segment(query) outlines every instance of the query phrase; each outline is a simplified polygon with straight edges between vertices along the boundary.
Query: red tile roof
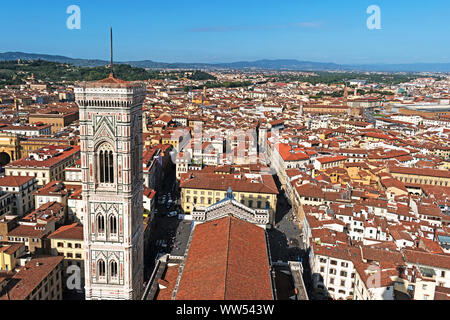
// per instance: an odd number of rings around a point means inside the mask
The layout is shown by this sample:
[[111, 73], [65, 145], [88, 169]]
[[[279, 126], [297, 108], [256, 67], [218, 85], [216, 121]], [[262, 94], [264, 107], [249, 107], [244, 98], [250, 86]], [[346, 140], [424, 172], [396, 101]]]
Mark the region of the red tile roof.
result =
[[61, 162], [65, 161], [71, 157], [76, 157], [76, 154], [79, 154], [80, 150], [80, 146], [69, 146], [71, 148], [59, 153], [59, 155], [53, 156], [44, 160], [37, 160], [26, 158], [20, 159], [10, 163], [5, 168], [20, 168], [27, 167], [32, 168], [30, 167], [37, 168], [50, 168]]
[[173, 291], [179, 274], [179, 267], [181, 267], [177, 264], [172, 266], [168, 266], [165, 272], [165, 275], [157, 282], [161, 285], [165, 287], [164, 289], [160, 287], [156, 298], [158, 300], [171, 300], [172, 298]]
[[181, 174], [180, 185], [181, 188], [187, 188], [198, 189], [227, 191], [230, 186], [233, 191], [242, 192], [267, 193], [268, 194], [278, 194], [278, 190], [272, 176], [268, 175], [261, 175], [262, 181], [256, 182], [251, 182], [251, 179], [247, 179], [244, 177], [240, 179], [234, 177], [234, 175], [221, 175], [212, 173], [202, 173], [198, 172], [192, 173]]
[[54, 232], [48, 236], [48, 238], [53, 239], [62, 239], [79, 240], [83, 240], [83, 226], [79, 225], [78, 223], [74, 223], [74, 224], [63, 226], [58, 229]]
[[435, 254], [431, 253], [414, 250], [404, 250], [403, 252], [406, 262], [419, 265], [430, 266], [440, 268], [450, 269], [450, 255]]
[[405, 167], [399, 167], [393, 166], [389, 167], [389, 173], [407, 174], [421, 176], [439, 177], [446, 178], [450, 178], [450, 171], [448, 170], [438, 170], [425, 168], [421, 168], [413, 167], [415, 168]]
[[192, 242], [185, 263], [178, 291], [176, 296], [177, 300], [273, 300], [270, 272], [270, 268], [264, 229], [245, 221], [231, 217], [226, 217], [198, 225], [194, 231]]
[[19, 272], [11, 278], [18, 282], [9, 290], [9, 299], [6, 294], [0, 297], [0, 300], [25, 300], [32, 292], [55, 268], [65, 258], [62, 256], [39, 256], [41, 257], [36, 257], [29, 261], [25, 266], [20, 268]]
[[329, 156], [331, 157], [326, 157], [318, 158], [317, 161], [319, 161], [321, 164], [330, 163], [341, 161], [344, 161], [348, 159], [348, 157], [344, 156]]
[[294, 161], [309, 160], [309, 156], [305, 153], [300, 151], [301, 150], [295, 150], [291, 145], [285, 144], [279, 144], [278, 143], [277, 148], [280, 154], [284, 161]]
[[12, 176], [7, 176], [0, 178], [0, 186], [17, 187], [21, 186], [34, 179], [35, 179], [35, 177], [27, 176], [14, 176], [10, 175]]
[[45, 236], [46, 232], [42, 230], [36, 229], [35, 226], [29, 225], [19, 225], [8, 233], [8, 236], [13, 237], [42, 238]]

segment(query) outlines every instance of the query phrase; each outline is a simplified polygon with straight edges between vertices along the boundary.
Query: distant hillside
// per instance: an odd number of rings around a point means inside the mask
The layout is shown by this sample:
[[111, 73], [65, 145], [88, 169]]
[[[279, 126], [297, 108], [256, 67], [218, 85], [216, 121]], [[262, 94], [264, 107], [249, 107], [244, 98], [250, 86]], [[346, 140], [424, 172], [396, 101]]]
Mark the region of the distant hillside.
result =
[[322, 63], [305, 61], [291, 60], [257, 60], [259, 61], [249, 62], [248, 61], [229, 63], [215, 64], [215, 66], [224, 68], [243, 69], [261, 69], [284, 70], [291, 70], [314, 71], [337, 70], [342, 70], [345, 68], [340, 65], [332, 63]]
[[106, 61], [91, 59], [75, 59], [63, 56], [42, 54], [38, 54], [18, 52], [8, 52], [4, 53], [0, 53], [0, 61], [5, 61], [21, 59], [22, 60], [43, 60], [51, 62], [66, 63], [76, 66], [91, 67], [104, 66], [109, 63]]
[[[315, 71], [368, 71], [391, 72], [450, 72], [450, 63], [429, 63], [407, 64], [378, 64], [356, 65], [341, 65], [333, 63], [325, 63], [305, 61], [300, 61], [292, 59], [277, 59], [274, 60], [243, 61], [230, 63], [217, 63], [213, 64], [203, 63], [173, 63], [157, 62], [150, 60], [117, 62], [117, 64], [128, 64], [134, 67], [152, 69], [246, 69], [269, 70]], [[8, 52], [4, 53], [0, 53], [0, 61], [5, 61], [21, 59], [24, 60], [42, 60], [61, 63], [67, 63], [75, 66], [86, 67], [97, 67], [109, 64], [107, 60], [89, 59], [76, 59], [63, 56], [17, 52]]]
[[390, 72], [444, 72], [446, 73], [450, 72], [450, 63], [418, 63], [414, 64], [384, 64], [362, 65], [357, 65], [347, 66], [347, 68], [360, 71]]
[[[43, 60], [23, 60], [20, 64], [15, 60], [0, 61], [0, 88], [6, 85], [16, 85], [23, 84], [32, 73], [38, 79], [48, 83], [58, 84], [61, 83], [72, 83], [76, 81], [94, 81], [108, 77], [111, 68], [103, 66], [91, 67], [74, 66], [69, 63], [54, 62]], [[187, 79], [199, 81], [216, 81], [217, 78], [206, 72], [198, 70], [185, 71], [177, 70], [170, 71], [156, 70], [150, 70], [131, 66], [127, 64], [117, 64], [114, 69], [115, 75], [121, 79], [129, 81], [156, 79], [170, 79], [174, 80]]]

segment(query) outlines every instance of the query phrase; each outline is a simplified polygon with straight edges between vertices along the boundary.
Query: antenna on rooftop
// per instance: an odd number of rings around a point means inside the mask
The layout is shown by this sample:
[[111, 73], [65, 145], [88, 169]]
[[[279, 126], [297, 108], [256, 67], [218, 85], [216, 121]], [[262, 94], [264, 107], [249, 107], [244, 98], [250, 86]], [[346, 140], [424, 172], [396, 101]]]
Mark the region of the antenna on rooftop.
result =
[[110, 54], [111, 58], [111, 65], [110, 63], [111, 72], [110, 76], [113, 77], [114, 77], [114, 73], [113, 60], [113, 35], [112, 26], [110, 29], [110, 40], [111, 50]]

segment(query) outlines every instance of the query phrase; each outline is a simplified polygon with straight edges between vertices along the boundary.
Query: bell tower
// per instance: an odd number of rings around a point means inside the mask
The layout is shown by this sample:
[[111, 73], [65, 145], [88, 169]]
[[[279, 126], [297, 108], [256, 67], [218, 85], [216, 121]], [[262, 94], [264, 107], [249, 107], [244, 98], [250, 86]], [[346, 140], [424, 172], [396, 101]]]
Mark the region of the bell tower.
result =
[[74, 91], [80, 114], [80, 134], [83, 208], [84, 212], [85, 290], [87, 300], [111, 299], [115, 300], [140, 299], [143, 285], [143, 206], [142, 201], [143, 191], [142, 156], [142, 106], [146, 93], [146, 87], [142, 84], [124, 81], [116, 78], [113, 72], [113, 65], [111, 60], [111, 73], [109, 77], [100, 81], [79, 83]]

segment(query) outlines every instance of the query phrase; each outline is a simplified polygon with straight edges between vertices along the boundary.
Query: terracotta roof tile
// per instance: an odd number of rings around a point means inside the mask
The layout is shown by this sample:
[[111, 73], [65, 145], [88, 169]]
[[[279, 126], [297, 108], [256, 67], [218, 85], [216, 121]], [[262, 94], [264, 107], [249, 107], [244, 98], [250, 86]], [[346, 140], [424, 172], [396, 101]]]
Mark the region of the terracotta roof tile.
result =
[[178, 291], [176, 296], [177, 300], [273, 300], [270, 274], [270, 270], [264, 229], [247, 222], [231, 217], [226, 217], [221, 219], [198, 225], [194, 231], [192, 242], [185, 263]]

